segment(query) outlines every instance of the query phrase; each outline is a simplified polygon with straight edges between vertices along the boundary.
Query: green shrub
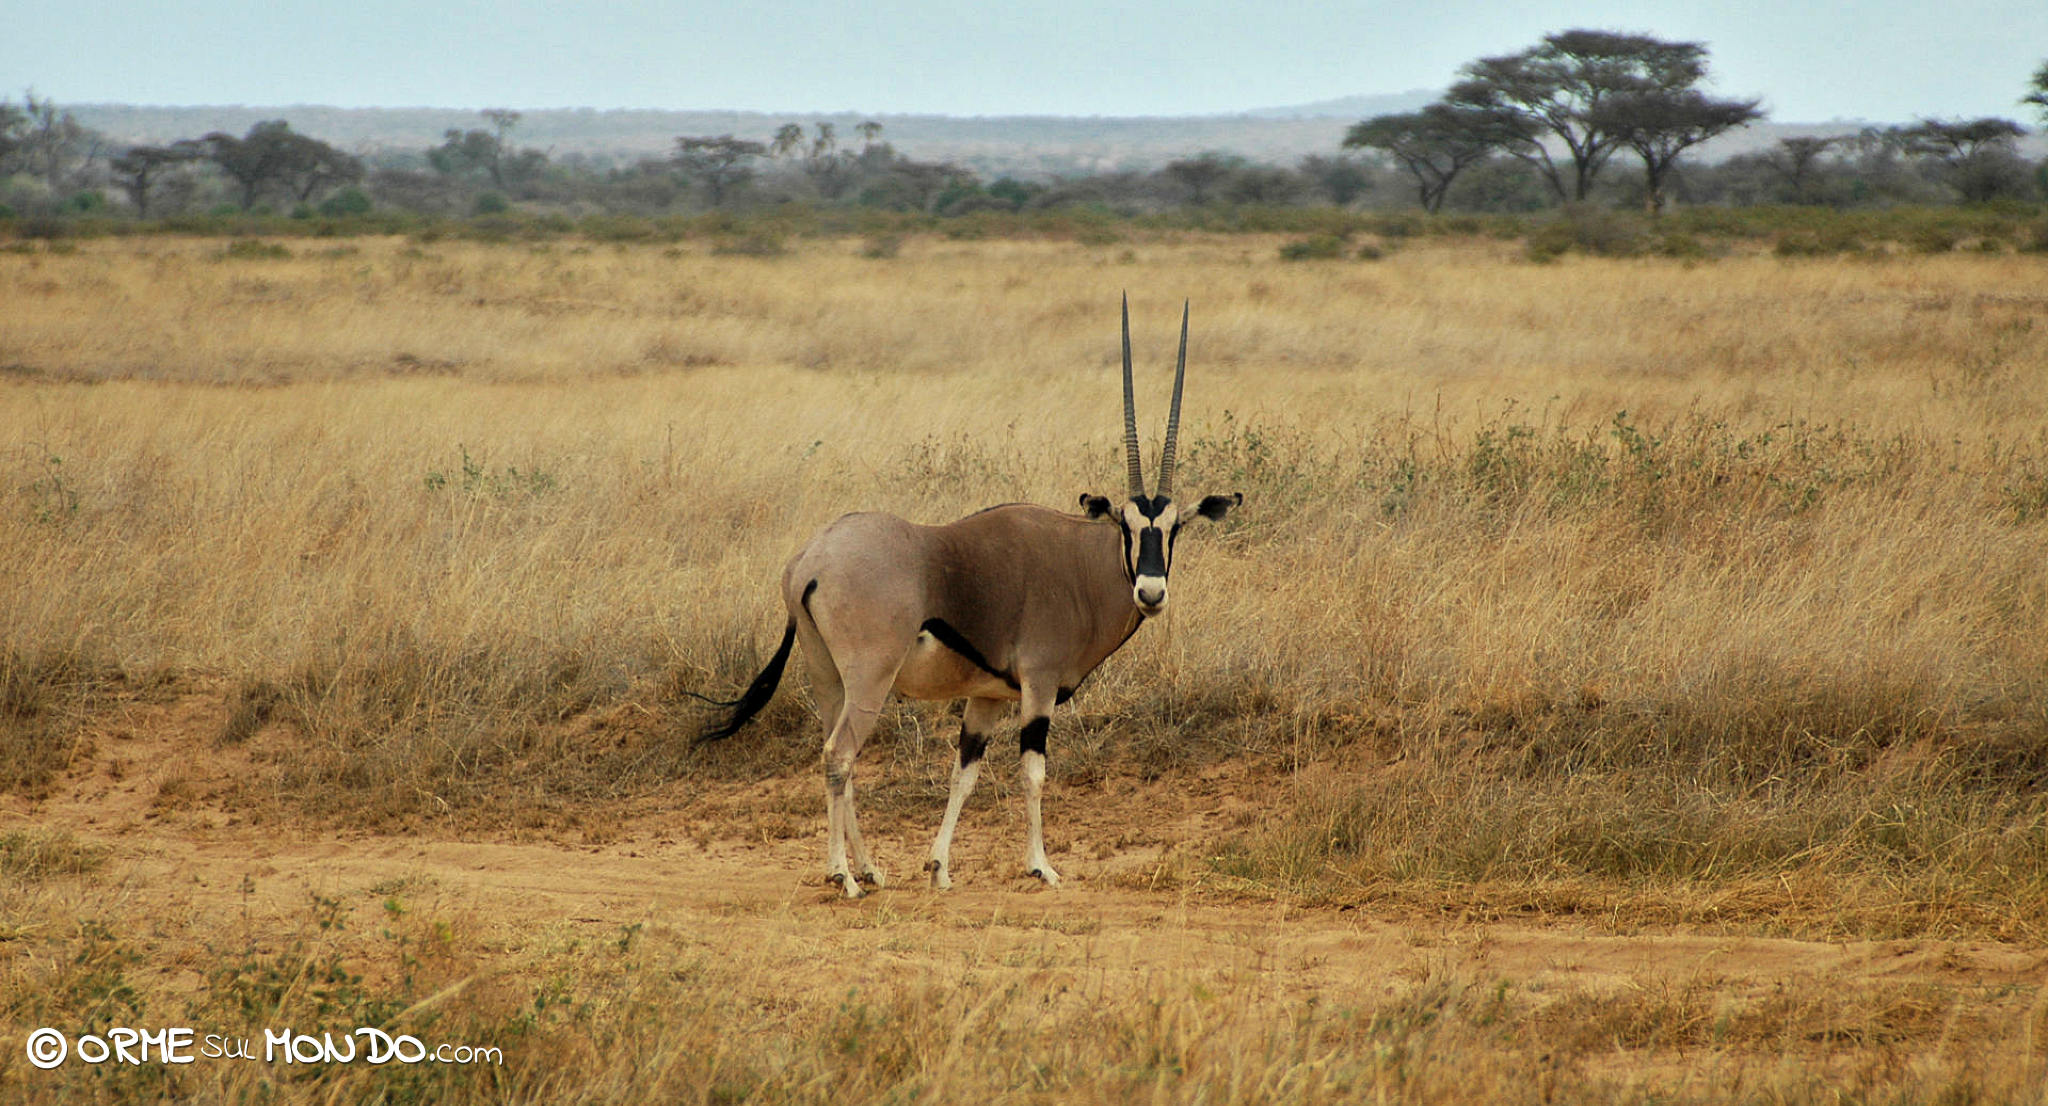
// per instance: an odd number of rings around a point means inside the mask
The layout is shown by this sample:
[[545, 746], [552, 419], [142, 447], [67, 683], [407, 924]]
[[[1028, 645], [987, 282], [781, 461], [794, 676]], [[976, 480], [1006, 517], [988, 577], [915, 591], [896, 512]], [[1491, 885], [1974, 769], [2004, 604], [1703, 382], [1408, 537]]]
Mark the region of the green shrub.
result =
[[278, 260], [291, 258], [292, 252], [281, 243], [267, 242], [259, 239], [246, 238], [233, 241], [218, 255], [224, 259], [245, 260]]
[[1335, 234], [1322, 234], [1292, 241], [1282, 245], [1279, 250], [1280, 259], [1286, 261], [1328, 260], [1341, 258], [1345, 251], [1345, 241]]
[[1784, 258], [1828, 256], [1843, 252], [1844, 246], [1833, 236], [1810, 230], [1796, 230], [1781, 235], [1773, 245], [1773, 255]]
[[1640, 216], [1584, 207], [1566, 209], [1561, 217], [1530, 232], [1525, 245], [1525, 257], [1537, 263], [1549, 262], [1570, 252], [1603, 257], [1631, 257], [1641, 255], [1651, 248], [1649, 229]]
[[357, 187], [351, 186], [340, 190], [323, 201], [319, 206], [320, 215], [337, 218], [367, 215], [372, 211], [373, 205], [367, 194]]
[[1944, 224], [1931, 224], [1914, 229], [1909, 235], [1906, 243], [1914, 252], [1931, 255], [1952, 252], [1965, 236], [1955, 227]]
[[1681, 231], [1677, 231], [1664, 234], [1656, 245], [1655, 252], [1662, 256], [1683, 260], [1702, 260], [1710, 258], [1712, 254], [1702, 242], [1692, 234]]

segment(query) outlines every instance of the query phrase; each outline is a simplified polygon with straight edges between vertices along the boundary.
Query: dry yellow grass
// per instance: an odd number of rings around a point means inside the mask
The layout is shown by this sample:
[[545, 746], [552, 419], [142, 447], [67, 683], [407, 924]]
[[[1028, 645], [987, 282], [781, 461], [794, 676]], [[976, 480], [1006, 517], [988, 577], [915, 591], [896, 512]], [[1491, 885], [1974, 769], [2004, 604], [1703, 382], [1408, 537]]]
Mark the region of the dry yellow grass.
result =
[[[1115, 299], [1132, 293], [1143, 417], [1157, 435], [1179, 299], [1194, 300], [1183, 485], [1247, 493], [1241, 515], [1184, 545], [1173, 613], [1105, 667], [1053, 731], [1053, 783], [1082, 808], [1124, 782], [1250, 764], [1254, 806], [1229, 833], [1170, 852], [1146, 885], [1265, 900], [1834, 936], [2040, 939], [2048, 905], [2048, 559], [2047, 266], [2039, 256], [1522, 262], [1510, 243], [1431, 240], [1372, 263], [1280, 264], [1276, 238], [1179, 236], [1118, 245], [911, 240], [890, 260], [829, 240], [768, 260], [657, 246], [297, 243], [289, 260], [228, 257], [221, 242], [138, 238], [0, 259], [0, 777], [18, 797], [51, 793], [112, 687], [226, 685], [234, 703], [220, 740], [261, 746], [235, 802], [275, 824], [484, 828], [590, 817], [682, 776], [698, 788], [810, 770], [817, 735], [795, 688], [734, 749], [699, 758], [682, 746], [697, 718], [677, 690], [727, 691], [744, 680], [780, 617], [773, 586], [783, 558], [828, 519], [861, 508], [937, 522], [1006, 499], [1060, 505], [1117, 483]], [[796, 999], [769, 1031], [706, 996], [772, 989], [662, 948], [658, 967], [691, 985], [656, 988], [582, 960], [559, 970], [619, 999], [580, 1029], [538, 1028], [569, 1082], [518, 1085], [522, 1098], [610, 1098], [683, 1088], [706, 1101], [810, 1099], [845, 1078], [869, 1101], [1007, 1085], [1022, 1099], [1344, 1100], [1379, 1088], [1416, 1101], [1547, 1095], [1527, 1066], [1568, 1040], [1567, 1097], [1623, 1098], [1658, 1085], [1685, 1096], [1931, 1095], [1971, 1072], [1991, 1098], [2037, 1094], [2037, 1048], [1988, 1068], [1923, 1008], [1955, 995], [1885, 994], [1820, 1011], [1851, 1050], [1832, 1083], [1759, 1066], [1821, 997], [1733, 1001], [1675, 983], [1661, 1005], [1599, 995], [1563, 1003], [1494, 996], [1476, 970], [1334, 1012], [1263, 1000], [1212, 1007], [1247, 982], [1169, 973], [1089, 1012], [1041, 1008], [1029, 990], [963, 997], [949, 974], [848, 1004], [839, 993]], [[936, 817], [940, 753], [887, 740], [862, 765], [890, 814], [921, 827]], [[1733, 1081], [1655, 1083], [1594, 1061], [1613, 1040], [1635, 1057], [1728, 1047]], [[765, 1041], [728, 1088], [683, 1041], [720, 1028]], [[1041, 1084], [1004, 1049], [1047, 1029], [1077, 1045]], [[649, 720], [616, 748], [593, 746], [577, 720], [625, 709]], [[1990, 1003], [1985, 1040], [2009, 1045], [2039, 1017]], [[943, 743], [940, 711], [901, 711], [903, 730]], [[994, 1044], [987, 1056], [948, 1042], [962, 1016]], [[526, 958], [503, 969], [524, 989], [543, 968]], [[685, 1008], [670, 1024], [646, 1020], [646, 1001]], [[714, 960], [743, 947], [742, 926], [711, 944]], [[1046, 971], [1085, 974], [1062, 945]], [[659, 1061], [603, 1076], [624, 1055]]]

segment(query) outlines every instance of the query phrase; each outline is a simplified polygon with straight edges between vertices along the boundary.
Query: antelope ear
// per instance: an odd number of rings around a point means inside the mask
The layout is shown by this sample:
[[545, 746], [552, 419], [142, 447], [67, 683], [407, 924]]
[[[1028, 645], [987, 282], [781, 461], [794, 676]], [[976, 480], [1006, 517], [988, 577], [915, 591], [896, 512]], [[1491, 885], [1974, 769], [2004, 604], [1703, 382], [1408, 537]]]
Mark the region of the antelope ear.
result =
[[1112, 505], [1107, 498], [1095, 495], [1083, 493], [1079, 498], [1079, 502], [1088, 518], [1095, 519], [1112, 517]]
[[1232, 508], [1241, 505], [1243, 499], [1242, 494], [1234, 492], [1228, 495], [1210, 495], [1203, 498], [1196, 509], [1196, 514], [1211, 521], [1221, 521]]

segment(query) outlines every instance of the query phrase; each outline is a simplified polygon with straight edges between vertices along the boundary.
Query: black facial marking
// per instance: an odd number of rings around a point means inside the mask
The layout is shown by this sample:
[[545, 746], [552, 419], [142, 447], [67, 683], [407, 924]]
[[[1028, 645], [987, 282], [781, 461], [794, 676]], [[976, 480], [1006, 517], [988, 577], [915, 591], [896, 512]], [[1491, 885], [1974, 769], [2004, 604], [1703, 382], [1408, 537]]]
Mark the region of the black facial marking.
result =
[[984, 736], [970, 732], [963, 723], [958, 742], [959, 766], [963, 769], [981, 760], [985, 752], [986, 740]]
[[1014, 674], [994, 667], [979, 650], [955, 629], [942, 619], [934, 618], [925, 621], [920, 628], [922, 632], [929, 634], [942, 645], [958, 654], [984, 672], [999, 679], [1012, 690], [1018, 690], [1020, 686]]
[[1046, 754], [1049, 725], [1049, 717], [1039, 716], [1029, 720], [1021, 727], [1019, 737], [1020, 755], [1034, 752], [1042, 756]]
[[1148, 525], [1139, 535], [1139, 549], [1135, 569], [1137, 576], [1166, 576], [1167, 568], [1160, 528]]

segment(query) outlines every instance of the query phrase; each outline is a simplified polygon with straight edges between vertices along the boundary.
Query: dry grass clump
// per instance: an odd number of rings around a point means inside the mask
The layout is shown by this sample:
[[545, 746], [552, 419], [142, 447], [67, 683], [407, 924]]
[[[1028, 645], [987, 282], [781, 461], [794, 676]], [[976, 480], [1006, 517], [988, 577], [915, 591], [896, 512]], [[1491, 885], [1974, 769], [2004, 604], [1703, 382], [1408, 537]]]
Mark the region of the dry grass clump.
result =
[[79, 842], [72, 834], [63, 831], [23, 830], [0, 834], [0, 870], [13, 879], [26, 882], [36, 881], [58, 875], [79, 875], [94, 871], [104, 863], [107, 850], [103, 846]]
[[[523, 818], [642, 792], [667, 780], [794, 771], [815, 755], [800, 685], [733, 748], [693, 754], [691, 692], [741, 687], [782, 619], [773, 585], [788, 552], [841, 511], [876, 508], [936, 522], [1006, 499], [1061, 505], [1115, 483], [1115, 295], [1133, 291], [1148, 427], [1160, 421], [1172, 305], [1196, 300], [1182, 485], [1245, 492], [1244, 511], [1183, 543], [1174, 609], [1092, 680], [1054, 736], [1053, 772], [1068, 786], [1181, 771], [1233, 757], [1304, 773], [1309, 798], [1239, 837], [1217, 871], [1245, 885], [1338, 899], [1405, 882], [1538, 888], [1557, 879], [1748, 888], [1794, 872], [1861, 904], [1811, 924], [1888, 933], [1926, 924], [2032, 933], [2048, 886], [2041, 785], [2048, 770], [2048, 569], [2040, 556], [2048, 501], [2048, 352], [2031, 254], [1817, 262], [1734, 256], [1698, 269], [1652, 258], [1525, 264], [1505, 242], [1429, 241], [1365, 265], [1278, 265], [1271, 240], [1190, 236], [1106, 249], [1072, 242], [901, 242], [891, 265], [875, 265], [854, 242], [803, 241], [772, 257], [636, 245], [570, 249], [388, 241], [247, 263], [209, 243], [139, 239], [0, 260], [0, 362], [16, 366], [0, 389], [0, 763], [10, 787], [32, 793], [60, 769], [76, 673], [210, 672], [236, 690], [221, 737], [264, 767], [252, 791], [322, 820], [384, 825], [441, 817]], [[890, 800], [904, 809], [936, 807], [949, 724], [938, 707], [899, 708], [868, 763], [927, 762]]]

